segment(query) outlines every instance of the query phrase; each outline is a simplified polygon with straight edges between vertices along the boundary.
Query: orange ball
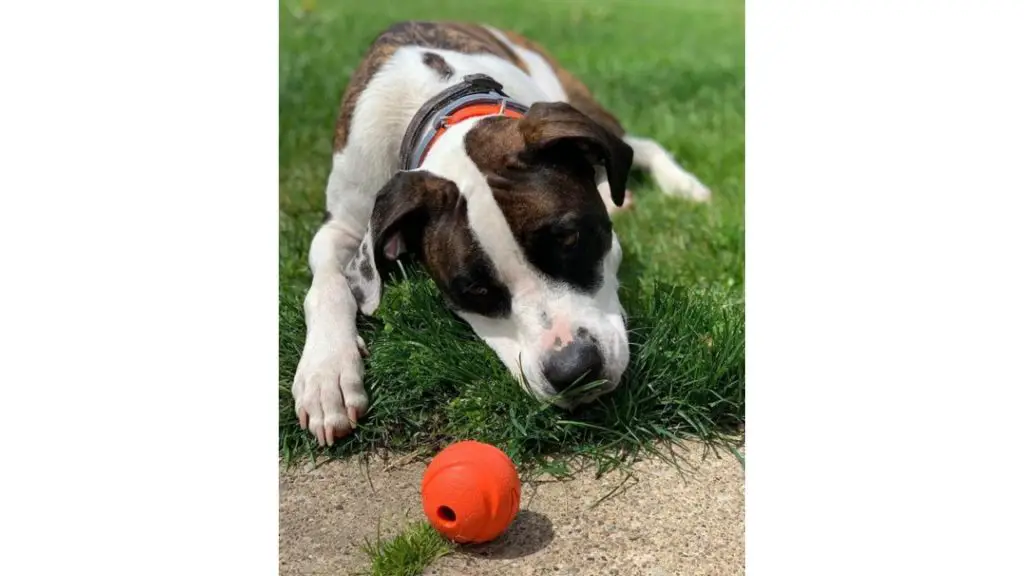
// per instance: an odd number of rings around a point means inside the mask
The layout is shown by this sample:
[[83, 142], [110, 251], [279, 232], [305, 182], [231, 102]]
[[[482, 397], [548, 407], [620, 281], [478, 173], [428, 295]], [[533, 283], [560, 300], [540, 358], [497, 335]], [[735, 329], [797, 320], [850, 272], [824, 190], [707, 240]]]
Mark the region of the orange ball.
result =
[[511, 458], [495, 446], [474, 441], [462, 441], [450, 445], [435, 456], [426, 469], [421, 486], [421, 494], [424, 513], [433, 527], [446, 537], [460, 543], [481, 543], [495, 539], [509, 527], [518, 513], [520, 501], [520, 480]]

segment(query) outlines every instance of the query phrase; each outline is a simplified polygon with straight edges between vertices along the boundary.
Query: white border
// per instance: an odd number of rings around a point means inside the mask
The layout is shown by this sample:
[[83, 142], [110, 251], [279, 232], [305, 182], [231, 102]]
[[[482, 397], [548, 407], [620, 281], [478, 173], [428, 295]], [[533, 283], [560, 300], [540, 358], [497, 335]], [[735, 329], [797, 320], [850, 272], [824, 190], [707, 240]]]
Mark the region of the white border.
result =
[[2, 348], [4, 467], [0, 572], [11, 574], [277, 574], [277, 4], [239, 0], [226, 2], [16, 2], [5, 6], [0, 39], [3, 79], [0, 97], [1, 178], [0, 243], [3, 247]]
[[845, 2], [750, 0], [747, 4], [747, 326], [748, 404], [747, 561], [750, 575], [1008, 574], [1020, 571], [1019, 544], [1022, 492], [1015, 418], [1021, 399], [1022, 251], [1022, 183], [1024, 11], [1020, 2], [877, 1]]

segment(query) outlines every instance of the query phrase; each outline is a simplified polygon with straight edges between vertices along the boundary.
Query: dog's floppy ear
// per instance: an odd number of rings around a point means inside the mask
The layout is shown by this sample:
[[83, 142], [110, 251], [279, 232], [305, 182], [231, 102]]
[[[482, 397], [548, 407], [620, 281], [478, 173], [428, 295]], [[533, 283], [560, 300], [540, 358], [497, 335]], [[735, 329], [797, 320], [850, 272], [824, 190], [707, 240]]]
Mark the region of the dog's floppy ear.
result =
[[399, 256], [407, 252], [417, 256], [421, 255], [424, 230], [432, 219], [453, 208], [459, 196], [458, 188], [453, 182], [425, 171], [400, 171], [378, 192], [367, 231], [355, 255], [345, 268], [344, 274], [349, 283], [361, 312], [366, 315], [372, 314], [379, 305], [382, 289], [382, 276]]
[[520, 121], [520, 130], [528, 152], [540, 152], [553, 150], [557, 146], [567, 146], [603, 165], [607, 174], [612, 199], [616, 205], [621, 206], [624, 200], [627, 178], [632, 164], [633, 150], [622, 140], [569, 104], [562, 102], [548, 103], [534, 103]]

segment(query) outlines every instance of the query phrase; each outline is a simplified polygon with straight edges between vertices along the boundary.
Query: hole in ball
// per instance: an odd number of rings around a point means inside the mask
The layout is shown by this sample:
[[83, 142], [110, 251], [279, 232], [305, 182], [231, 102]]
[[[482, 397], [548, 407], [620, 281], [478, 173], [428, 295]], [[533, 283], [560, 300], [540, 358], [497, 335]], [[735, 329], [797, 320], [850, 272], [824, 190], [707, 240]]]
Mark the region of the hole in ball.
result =
[[456, 518], [455, 512], [447, 506], [442, 506], [437, 510], [438, 515], [443, 521], [448, 522], [454, 522]]

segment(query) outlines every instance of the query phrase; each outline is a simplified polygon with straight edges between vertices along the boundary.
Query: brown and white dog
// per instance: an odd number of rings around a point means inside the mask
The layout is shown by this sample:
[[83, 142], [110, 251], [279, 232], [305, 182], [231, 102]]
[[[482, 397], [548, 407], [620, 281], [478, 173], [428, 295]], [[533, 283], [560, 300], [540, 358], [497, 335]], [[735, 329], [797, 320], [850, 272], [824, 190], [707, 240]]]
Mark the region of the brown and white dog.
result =
[[[623, 255], [608, 214], [629, 200], [625, 182], [632, 163], [649, 172], [664, 193], [705, 201], [710, 192], [653, 140], [628, 135], [614, 117], [595, 101], [585, 86], [533, 42], [517, 34], [480, 25], [456, 23], [407, 22], [394, 25], [377, 37], [347, 86], [335, 131], [333, 165], [326, 187], [327, 218], [311, 243], [309, 261], [314, 279], [304, 302], [307, 338], [292, 386], [299, 420], [323, 445], [349, 433], [368, 407], [361, 357], [368, 353], [356, 329], [356, 311], [371, 315], [379, 304], [385, 267], [405, 251], [419, 259], [450, 306], [498, 356], [528, 391], [568, 408], [616, 388], [630, 357], [616, 274]], [[573, 400], [560, 395], [571, 384], [585, 380], [606, 383]]]

